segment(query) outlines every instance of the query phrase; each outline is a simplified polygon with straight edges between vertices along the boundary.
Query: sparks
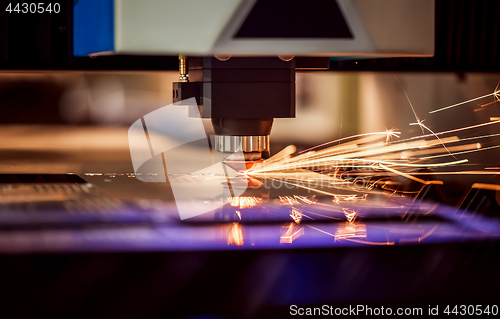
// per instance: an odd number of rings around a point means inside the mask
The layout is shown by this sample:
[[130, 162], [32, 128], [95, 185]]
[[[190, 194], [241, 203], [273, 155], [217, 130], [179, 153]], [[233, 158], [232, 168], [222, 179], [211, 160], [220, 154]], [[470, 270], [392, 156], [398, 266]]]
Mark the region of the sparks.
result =
[[438, 109], [428, 112], [431, 114], [435, 113], [449, 109], [462, 105], [475, 101], [485, 98], [494, 96], [493, 97], [497, 100], [495, 101], [500, 101], [500, 90], [498, 90], [498, 84], [497, 87], [493, 93], [488, 94], [472, 99], [458, 103], [448, 106]]

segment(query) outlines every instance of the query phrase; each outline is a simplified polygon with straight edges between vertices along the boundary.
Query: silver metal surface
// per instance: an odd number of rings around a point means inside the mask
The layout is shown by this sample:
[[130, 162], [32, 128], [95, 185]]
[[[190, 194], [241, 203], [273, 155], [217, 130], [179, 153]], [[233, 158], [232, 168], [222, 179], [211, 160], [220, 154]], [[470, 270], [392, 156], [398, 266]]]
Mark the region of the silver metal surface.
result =
[[222, 152], [234, 152], [241, 148], [242, 152], [261, 152], [270, 150], [269, 143], [270, 145], [270, 140], [269, 135], [263, 136], [237, 136], [215, 135], [215, 147], [217, 151]]

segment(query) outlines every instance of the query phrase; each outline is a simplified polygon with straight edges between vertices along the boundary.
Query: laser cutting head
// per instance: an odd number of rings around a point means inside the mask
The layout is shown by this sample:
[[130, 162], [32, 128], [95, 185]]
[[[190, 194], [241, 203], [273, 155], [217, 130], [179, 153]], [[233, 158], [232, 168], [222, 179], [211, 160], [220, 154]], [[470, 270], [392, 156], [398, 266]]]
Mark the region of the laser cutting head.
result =
[[[189, 82], [182, 82], [174, 83], [174, 103], [195, 96], [201, 118], [210, 118], [215, 132], [215, 149], [220, 152], [231, 153], [241, 148], [248, 160], [268, 157], [270, 150], [270, 143], [269, 138], [274, 118], [290, 118], [295, 116], [295, 73], [296, 61], [292, 59], [285, 61], [276, 56], [274, 57], [233, 57], [222, 60], [214, 57], [191, 57], [187, 59]], [[328, 68], [328, 59], [320, 58], [324, 64], [324, 68]], [[180, 66], [187, 64], [181, 59]], [[185, 76], [181, 73], [181, 78]]]

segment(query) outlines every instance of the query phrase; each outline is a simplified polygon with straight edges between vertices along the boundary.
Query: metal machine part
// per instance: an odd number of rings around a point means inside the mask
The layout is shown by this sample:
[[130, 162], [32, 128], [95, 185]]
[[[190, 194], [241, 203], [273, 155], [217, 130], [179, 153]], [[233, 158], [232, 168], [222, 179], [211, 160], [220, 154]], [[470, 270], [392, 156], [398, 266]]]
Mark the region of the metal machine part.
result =
[[188, 82], [189, 80], [188, 74], [187, 71], [187, 57], [183, 55], [179, 55], [179, 81], [182, 82]]
[[241, 148], [247, 159], [255, 160], [269, 157], [270, 149], [270, 135], [273, 122], [273, 119], [226, 119], [216, 118], [211, 120], [216, 135], [215, 142], [215, 149], [220, 152], [229, 153], [233, 153]]
[[235, 152], [240, 148], [245, 153], [259, 152], [270, 151], [269, 142], [269, 135], [263, 136], [236, 136], [216, 135], [216, 150], [220, 152]]
[[[90, 54], [134, 54], [165, 55], [182, 53], [188, 55], [241, 55], [248, 56], [279, 55], [330, 56], [433, 56], [434, 46], [434, 0], [311, 0], [307, 1], [273, 0], [149, 0], [145, 6], [141, 0], [81, 0], [74, 7], [74, 52], [76, 56], [86, 56]], [[87, 22], [92, 15], [92, 28]], [[186, 26], [186, 15], [191, 23]]]
[[173, 82], [173, 101], [177, 102], [194, 97], [197, 101], [200, 117], [205, 118], [211, 118], [214, 131], [216, 136], [215, 149], [221, 152], [234, 152], [241, 146], [246, 158], [253, 160], [270, 156], [269, 138], [274, 118], [290, 118], [295, 117], [295, 70], [327, 70], [329, 66], [329, 58], [323, 57], [285, 57], [281, 56], [265, 57], [232, 57], [228, 56], [204, 57], [190, 57], [180, 56], [180, 82]]
[[[268, 156], [270, 150], [269, 145], [269, 138], [274, 118], [289, 118], [295, 116], [295, 73], [296, 63], [295, 59], [284, 60], [276, 56], [273, 57], [242, 57], [221, 59], [216, 57], [190, 57], [188, 65], [189, 82], [178, 82], [173, 84], [174, 103], [189, 98], [195, 97], [198, 105], [200, 116], [204, 118], [211, 118], [216, 137], [215, 150], [222, 152], [234, 152], [241, 146], [243, 153], [260, 153], [251, 157], [255, 159]], [[315, 58], [313, 67], [318, 65], [318, 59], [323, 61], [327, 68], [329, 63], [327, 58]], [[185, 69], [180, 68], [180, 79], [188, 79]], [[308, 63], [301, 63], [302, 67]], [[186, 65], [181, 63], [181, 67]]]

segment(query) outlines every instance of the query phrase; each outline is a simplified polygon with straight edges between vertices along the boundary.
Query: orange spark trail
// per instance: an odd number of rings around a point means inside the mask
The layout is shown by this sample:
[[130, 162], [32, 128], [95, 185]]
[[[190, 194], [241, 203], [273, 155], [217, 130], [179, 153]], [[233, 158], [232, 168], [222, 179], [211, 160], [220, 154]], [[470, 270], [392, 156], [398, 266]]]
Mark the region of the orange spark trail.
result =
[[445, 107], [428, 112], [431, 114], [435, 113], [452, 108], [465, 104], [482, 99], [488, 97], [492, 96], [498, 99], [498, 98], [500, 94], [500, 90], [496, 90], [495, 92], [485, 95], [472, 99], [458, 103]]
[[338, 142], [355, 138], [360, 137], [372, 135], [389, 135], [398, 137], [398, 135], [402, 133], [401, 132], [387, 131], [383, 132], [379, 132], [365, 133], [351, 136], [339, 139], [321, 144], [308, 149], [304, 150], [298, 153], [301, 154], [310, 151], [317, 148], [332, 144]]

